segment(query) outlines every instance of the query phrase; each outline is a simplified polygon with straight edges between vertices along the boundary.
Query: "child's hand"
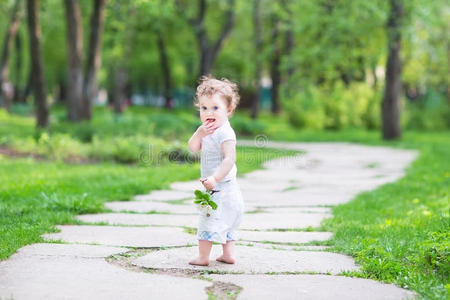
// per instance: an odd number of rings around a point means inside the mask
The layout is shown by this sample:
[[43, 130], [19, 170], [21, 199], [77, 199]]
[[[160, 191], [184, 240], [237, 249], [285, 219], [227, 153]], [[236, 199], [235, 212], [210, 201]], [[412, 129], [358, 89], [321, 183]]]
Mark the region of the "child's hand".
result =
[[203, 179], [199, 179], [207, 190], [212, 190], [217, 184], [217, 182], [214, 176], [210, 176], [208, 177]]
[[213, 133], [217, 128], [214, 123], [215, 122], [207, 121], [200, 126], [199, 126], [197, 130], [202, 137]]

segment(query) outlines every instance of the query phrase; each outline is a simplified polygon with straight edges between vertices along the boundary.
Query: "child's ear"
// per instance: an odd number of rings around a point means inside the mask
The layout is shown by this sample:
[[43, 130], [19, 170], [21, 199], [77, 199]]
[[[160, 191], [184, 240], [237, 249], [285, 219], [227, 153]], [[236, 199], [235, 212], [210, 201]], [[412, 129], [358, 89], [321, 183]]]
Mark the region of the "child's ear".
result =
[[228, 109], [227, 114], [228, 118], [229, 117], [233, 114], [233, 111], [230, 109]]

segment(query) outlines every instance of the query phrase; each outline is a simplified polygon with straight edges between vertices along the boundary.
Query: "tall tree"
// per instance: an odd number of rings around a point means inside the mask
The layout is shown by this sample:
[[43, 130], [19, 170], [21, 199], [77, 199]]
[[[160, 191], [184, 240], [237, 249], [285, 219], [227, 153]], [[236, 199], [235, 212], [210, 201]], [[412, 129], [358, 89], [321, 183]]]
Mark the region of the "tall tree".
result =
[[98, 87], [97, 78], [97, 74], [101, 64], [101, 42], [104, 25], [104, 10], [107, 0], [93, 0], [94, 9], [91, 18], [89, 44], [87, 55], [86, 71], [84, 79], [83, 90], [83, 99], [80, 114], [81, 119], [91, 120], [92, 115], [92, 101], [96, 96]]
[[260, 108], [262, 90], [261, 86], [262, 66], [262, 58], [259, 52], [262, 48], [262, 37], [261, 10], [260, 8], [261, 4], [261, 0], [254, 0], [252, 12], [253, 16], [253, 28], [254, 32], [253, 34], [255, 57], [256, 60], [255, 63], [254, 79], [255, 83], [255, 93], [252, 100], [251, 115], [251, 119], [256, 119], [258, 115]]
[[271, 37], [273, 50], [270, 65], [270, 71], [272, 82], [271, 92], [272, 104], [271, 110], [273, 114], [279, 114], [281, 110], [279, 95], [279, 91], [281, 80], [280, 66], [281, 60], [281, 51], [279, 43], [279, 33], [280, 21], [277, 15], [275, 13], [272, 17], [272, 28]]
[[27, 17], [30, 43], [29, 43], [32, 68], [32, 80], [35, 99], [35, 103], [37, 118], [37, 127], [43, 128], [48, 127], [48, 105], [46, 99], [46, 89], [42, 59], [40, 39], [41, 35], [40, 29], [38, 9], [39, 5], [39, 0], [27, 0]]
[[20, 25], [22, 0], [16, 0], [15, 4], [12, 10], [10, 22], [8, 28], [3, 45], [2, 53], [0, 61], [0, 105], [5, 107], [9, 111], [12, 100], [12, 96], [10, 92], [6, 90], [6, 86], [8, 85], [12, 86], [9, 81], [9, 71], [8, 64], [11, 45], [16, 35]]
[[114, 83], [112, 93], [114, 111], [116, 114], [120, 114], [123, 112], [125, 101], [127, 97], [126, 90], [128, 79], [128, 73], [126, 69], [123, 65], [118, 65], [114, 71]]
[[83, 92], [83, 78], [82, 59], [83, 45], [81, 15], [80, 7], [78, 0], [65, 0], [64, 2], [66, 14], [67, 30], [68, 62], [67, 100], [68, 116], [69, 121], [78, 121], [81, 119], [80, 114]]
[[16, 36], [14, 45], [15, 49], [16, 56], [15, 67], [15, 71], [16, 75], [14, 81], [14, 95], [13, 102], [25, 102], [25, 94], [24, 92], [27, 87], [23, 87], [23, 73], [22, 75], [23, 69], [24, 56], [23, 49], [23, 39], [22, 35], [19, 31]]
[[163, 93], [165, 100], [165, 108], [173, 108], [172, 81], [170, 63], [167, 54], [166, 46], [164, 40], [163, 33], [158, 29], [156, 33], [157, 37], [157, 41], [160, 57], [160, 61], [163, 78], [164, 86]]
[[402, 19], [404, 14], [402, 0], [390, 0], [390, 12], [387, 24], [388, 48], [388, 57], [386, 65], [385, 90], [382, 102], [382, 129], [383, 139], [395, 139], [401, 137], [400, 118], [400, 104], [401, 82], [401, 62], [400, 58], [401, 36]]
[[110, 92], [115, 114], [121, 114], [126, 104], [126, 101], [130, 93], [128, 88], [130, 87], [130, 67], [129, 60], [134, 54], [134, 47], [131, 45], [135, 45], [136, 41], [137, 29], [133, 20], [136, 20], [138, 8], [134, 2], [116, 1], [112, 11], [109, 13], [114, 14], [115, 19], [121, 21], [123, 26], [120, 28], [120, 32], [116, 32], [113, 43], [111, 46], [114, 50], [114, 60], [111, 65], [110, 76]]
[[208, 39], [208, 36], [205, 23], [205, 19], [207, 8], [207, 0], [198, 0], [198, 6], [197, 17], [189, 19], [189, 23], [193, 26], [195, 34], [200, 51], [200, 68], [199, 75], [205, 75], [210, 73], [216, 59], [225, 41], [231, 32], [235, 21], [235, 15], [234, 11], [235, 7], [235, 0], [227, 0], [228, 6], [225, 15], [225, 22], [217, 39], [213, 42]]
[[292, 52], [294, 48], [294, 44], [293, 21], [293, 13], [291, 7], [289, 6], [291, 2], [287, 0], [281, 0], [281, 4], [283, 8], [286, 13], [286, 19], [285, 23], [286, 27], [284, 39], [285, 39], [284, 50], [284, 54], [290, 63], [286, 73], [286, 78], [285, 80], [288, 84], [294, 72], [294, 67], [291, 61]]

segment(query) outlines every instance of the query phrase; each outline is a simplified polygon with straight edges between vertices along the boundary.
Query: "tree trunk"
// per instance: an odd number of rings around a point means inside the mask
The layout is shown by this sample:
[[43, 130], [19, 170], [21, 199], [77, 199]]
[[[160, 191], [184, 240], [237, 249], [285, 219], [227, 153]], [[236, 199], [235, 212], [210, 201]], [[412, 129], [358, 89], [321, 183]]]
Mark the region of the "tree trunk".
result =
[[23, 76], [22, 72], [23, 60], [23, 43], [21, 35], [19, 31], [16, 35], [15, 42], [15, 52], [17, 53], [16, 58], [15, 64], [16, 72], [16, 77], [14, 81], [14, 95], [13, 102], [23, 102], [23, 91], [22, 80]]
[[[293, 32], [291, 28], [290, 28], [286, 31], [285, 36], [285, 51], [286, 57], [290, 58], [292, 51], [294, 47], [294, 36]], [[292, 63], [290, 63], [289, 67], [288, 67], [286, 80], [288, 83], [290, 79], [294, 73], [294, 67]]]
[[253, 99], [252, 98], [251, 117], [252, 119], [256, 119], [259, 113], [261, 100], [261, 86], [262, 64], [261, 54], [260, 52], [262, 49], [262, 40], [261, 17], [260, 8], [261, 0], [253, 0], [253, 13], [254, 35], [254, 40], [255, 60], [255, 71], [254, 75], [255, 85], [255, 93]]
[[376, 72], [376, 68], [377, 66], [375, 62], [372, 62], [370, 66], [370, 70], [373, 78], [373, 89], [376, 90], [378, 89], [378, 78]]
[[38, 0], [27, 0], [27, 8], [29, 36], [30, 42], [29, 41], [32, 70], [32, 81], [35, 98], [35, 102], [37, 118], [37, 127], [45, 128], [48, 127], [48, 105], [46, 99], [46, 89], [44, 77], [44, 73], [42, 61], [40, 39], [41, 34], [40, 30], [38, 9], [39, 5]]
[[234, 12], [235, 0], [228, 0], [228, 8], [226, 14], [226, 20], [219, 36], [212, 46], [211, 45], [208, 39], [205, 26], [205, 16], [207, 7], [206, 0], [199, 0], [198, 4], [199, 6], [197, 18], [189, 20], [194, 29], [200, 49], [200, 76], [209, 74], [213, 66], [219, 52], [230, 33], [234, 24], [235, 17]]
[[280, 65], [281, 59], [281, 52], [278, 40], [279, 32], [279, 19], [275, 16], [272, 17], [273, 28], [271, 36], [273, 48], [273, 53], [271, 62], [271, 66], [270, 70], [272, 82], [271, 94], [272, 102], [272, 110], [271, 108], [273, 114], [280, 114], [281, 108], [279, 101], [279, 88], [281, 81]]
[[107, 0], [94, 0], [94, 10], [91, 19], [91, 27], [88, 52], [88, 56], [83, 88], [83, 99], [80, 114], [81, 119], [90, 120], [92, 116], [92, 106], [93, 100], [96, 96], [98, 87], [97, 74], [101, 64], [101, 42], [104, 24], [104, 10]]
[[165, 108], [173, 108], [172, 82], [170, 65], [163, 37], [161, 32], [158, 29], [157, 36], [157, 41], [160, 57], [161, 68], [164, 82], [164, 90], [163, 92], [165, 100]]
[[82, 44], [82, 33], [81, 14], [78, 0], [65, 0], [64, 2], [66, 11], [67, 31], [68, 59], [68, 72], [67, 93], [68, 117], [69, 121], [80, 121], [80, 112], [82, 100], [83, 90], [82, 56], [83, 47]]
[[114, 79], [113, 95], [114, 103], [114, 112], [117, 114], [121, 114], [123, 111], [124, 106], [126, 98], [126, 86], [128, 78], [127, 73], [124, 67], [119, 67], [115, 70]]
[[[287, 0], [283, 0], [281, 3], [283, 7], [287, 14], [288, 18], [286, 23], [287, 27], [285, 34], [285, 47], [284, 52], [286, 56], [289, 60], [292, 60], [291, 57], [295, 42], [294, 41], [293, 24], [292, 25], [293, 15], [292, 10], [289, 6], [291, 2]], [[293, 65], [291, 61], [290, 64], [287, 70], [286, 75], [286, 82], [289, 83], [291, 78], [294, 73], [295, 70]]]
[[[4, 41], [0, 63], [0, 106], [4, 106], [9, 112], [13, 95], [11, 94], [13, 90], [12, 84], [9, 80], [9, 73], [8, 64], [11, 45], [18, 31], [21, 17], [21, 6], [22, 0], [17, 0], [13, 8], [9, 25]], [[9, 92], [7, 86], [10, 86]]]
[[391, 7], [390, 14], [387, 25], [388, 43], [388, 58], [386, 68], [385, 89], [382, 104], [382, 127], [383, 139], [389, 140], [399, 138], [401, 135], [400, 122], [400, 103], [401, 81], [401, 64], [400, 57], [401, 35], [401, 26], [403, 11], [401, 0], [390, 0]]

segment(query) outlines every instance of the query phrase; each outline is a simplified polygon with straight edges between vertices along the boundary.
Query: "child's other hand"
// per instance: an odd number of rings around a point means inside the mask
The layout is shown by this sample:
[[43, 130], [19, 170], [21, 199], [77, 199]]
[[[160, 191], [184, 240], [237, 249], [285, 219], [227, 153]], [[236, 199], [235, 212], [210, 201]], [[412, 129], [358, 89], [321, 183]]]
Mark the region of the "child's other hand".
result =
[[205, 122], [197, 129], [199, 133], [203, 136], [207, 136], [207, 135], [211, 134], [217, 129], [214, 122], [208, 120], [208, 121]]
[[217, 184], [217, 182], [214, 176], [210, 176], [208, 177], [203, 179], [199, 179], [207, 190], [212, 190]]

